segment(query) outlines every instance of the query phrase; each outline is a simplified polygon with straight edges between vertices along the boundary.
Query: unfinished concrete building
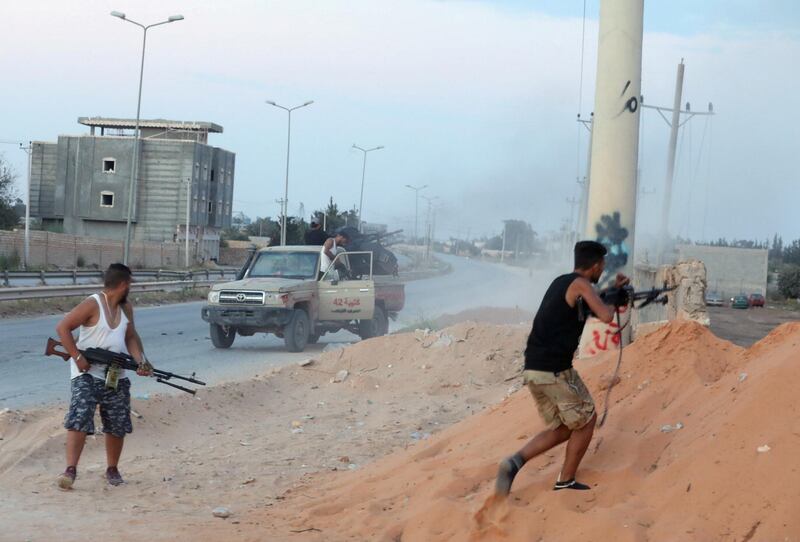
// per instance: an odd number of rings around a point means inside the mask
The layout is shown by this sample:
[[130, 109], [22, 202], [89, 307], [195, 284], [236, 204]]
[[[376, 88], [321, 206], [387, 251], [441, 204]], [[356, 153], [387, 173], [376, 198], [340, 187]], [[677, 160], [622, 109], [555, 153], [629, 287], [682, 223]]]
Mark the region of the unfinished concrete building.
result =
[[[222, 133], [223, 127], [209, 122], [188, 122], [156, 119], [140, 121], [141, 139], [139, 149], [140, 155], [132, 217], [132, 241], [168, 241], [183, 242], [187, 233], [187, 203], [189, 216], [188, 233], [194, 257], [199, 261], [219, 258], [219, 231], [231, 225], [235, 162], [235, 153], [207, 144], [209, 133]], [[77, 122], [90, 128], [87, 135], [60, 135], [57, 142], [33, 142], [31, 171], [31, 216], [40, 218], [45, 229], [83, 236], [125, 240], [129, 187], [133, 162], [135, 120], [94, 117], [80, 117]]]

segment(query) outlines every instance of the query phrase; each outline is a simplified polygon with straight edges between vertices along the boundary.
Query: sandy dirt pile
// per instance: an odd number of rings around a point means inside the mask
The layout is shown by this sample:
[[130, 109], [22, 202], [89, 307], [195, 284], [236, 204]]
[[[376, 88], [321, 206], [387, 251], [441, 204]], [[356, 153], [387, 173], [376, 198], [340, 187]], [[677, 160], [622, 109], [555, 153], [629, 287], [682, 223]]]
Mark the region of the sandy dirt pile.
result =
[[[497, 462], [543, 427], [526, 389], [512, 395], [509, 399], [422, 442], [350, 474], [322, 473], [306, 478], [303, 484], [286, 493], [281, 504], [246, 514], [235, 540], [396, 540], [411, 541], [448, 540], [797, 540], [800, 535], [800, 465], [800, 403], [797, 398], [800, 381], [800, 324], [785, 324], [747, 351], [719, 339], [697, 323], [675, 321], [625, 349], [621, 383], [613, 389], [610, 413], [605, 426], [597, 430], [578, 477], [594, 489], [588, 492], [551, 490], [563, 457], [563, 447], [533, 461], [518, 476], [508, 501], [494, 501], [491, 495]], [[598, 383], [612, 372], [616, 357], [611, 353], [580, 363], [581, 371], [602, 410]], [[198, 540], [222, 540], [233, 534], [229, 526], [209, 522], [199, 532]]]
[[[88, 439], [73, 491], [61, 492], [54, 487], [55, 476], [63, 470], [65, 431], [60, 427], [67, 406], [27, 411], [0, 411], [0, 525], [13, 524], [13, 531], [0, 528], [0, 540], [60, 541], [87, 540], [87, 525], [115, 529], [112, 540], [188, 540], [197, 537], [193, 526], [209, 519], [226, 527], [214, 540], [236, 540], [245, 529], [259, 529], [249, 521], [248, 509], [281, 505], [285, 494], [310, 499], [317, 492], [293, 489], [309, 474], [322, 471], [347, 480], [369, 463], [395, 451], [432, 440], [439, 431], [503, 399], [517, 388], [527, 326], [507, 327], [463, 323], [438, 332], [424, 331], [374, 339], [323, 353], [305, 367], [294, 364], [245, 382], [233, 382], [199, 391], [197, 395], [137, 397], [135, 375], [132, 384], [135, 433], [127, 439], [120, 468], [129, 484], [110, 489], [101, 478], [106, 466], [102, 437]], [[226, 507], [231, 515], [227, 520], [212, 518], [213, 508]]]

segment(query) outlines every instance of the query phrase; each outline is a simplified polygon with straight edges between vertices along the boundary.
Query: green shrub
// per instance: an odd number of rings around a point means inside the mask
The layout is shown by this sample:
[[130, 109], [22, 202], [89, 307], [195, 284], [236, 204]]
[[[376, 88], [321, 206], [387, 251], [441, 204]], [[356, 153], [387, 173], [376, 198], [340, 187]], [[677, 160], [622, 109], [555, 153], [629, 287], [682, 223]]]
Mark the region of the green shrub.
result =
[[783, 268], [780, 274], [778, 281], [778, 288], [782, 295], [787, 298], [796, 299], [800, 298], [800, 266], [792, 265], [788, 265]]

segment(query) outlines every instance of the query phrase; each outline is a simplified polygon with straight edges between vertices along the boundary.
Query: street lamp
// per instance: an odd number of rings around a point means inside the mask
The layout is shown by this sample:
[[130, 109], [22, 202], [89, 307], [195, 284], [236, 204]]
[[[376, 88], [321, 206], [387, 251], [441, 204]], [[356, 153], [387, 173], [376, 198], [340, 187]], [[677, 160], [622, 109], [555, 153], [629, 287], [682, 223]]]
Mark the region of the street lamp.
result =
[[415, 228], [414, 226], [415, 243], [414, 241], [415, 247], [418, 243], [418, 209], [419, 191], [423, 190], [423, 189], [427, 188], [427, 185], [417, 187], [410, 185], [406, 185], [406, 187], [415, 191]]
[[[113, 16], [142, 28], [143, 32], [142, 52], [140, 70], [134, 138], [133, 161], [129, 186], [125, 241], [124, 246], [123, 263], [127, 266], [130, 249], [132, 215], [134, 202], [135, 185], [139, 159], [139, 146], [140, 132], [139, 128], [140, 120], [140, 113], [144, 63], [146, 46], [147, 30], [153, 27], [178, 21], [185, 19], [182, 15], [172, 15], [166, 20], [148, 25], [144, 25], [128, 18], [123, 12], [113, 11], [109, 14]], [[186, 234], [188, 237], [188, 224]]]
[[365, 149], [359, 146], [354, 143], [352, 147], [363, 152], [363, 160], [362, 175], [361, 188], [359, 208], [359, 232], [363, 232], [363, 221], [362, 216], [364, 187], [365, 173], [367, 154], [369, 152], [380, 150], [384, 148], [383, 146], [379, 146], [369, 149]]
[[287, 146], [285, 188], [282, 209], [281, 238], [281, 246], [286, 246], [286, 218], [288, 207], [288, 191], [289, 169], [290, 146], [291, 126], [291, 113], [295, 110], [313, 104], [313, 100], [291, 108], [288, 108], [278, 104], [273, 101], [266, 101], [267, 104], [274, 106], [287, 111], [288, 115]]

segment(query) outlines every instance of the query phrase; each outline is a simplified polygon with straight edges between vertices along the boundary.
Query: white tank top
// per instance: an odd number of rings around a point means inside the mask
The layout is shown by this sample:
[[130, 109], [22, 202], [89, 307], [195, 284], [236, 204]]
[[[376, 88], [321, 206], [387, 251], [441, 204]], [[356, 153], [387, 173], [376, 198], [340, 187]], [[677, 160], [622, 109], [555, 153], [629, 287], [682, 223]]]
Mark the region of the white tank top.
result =
[[[83, 350], [90, 348], [101, 348], [120, 353], [128, 353], [125, 338], [129, 320], [120, 306], [120, 321], [116, 328], [110, 328], [106, 316], [100, 293], [91, 296], [97, 304], [99, 311], [99, 320], [94, 326], [80, 326], [77, 344], [78, 349]], [[105, 380], [106, 365], [92, 365], [87, 373], [99, 379]], [[83, 374], [79, 370], [74, 360], [70, 359], [71, 380]], [[119, 378], [124, 378], [125, 370], [121, 369]]]
[[[332, 263], [332, 260], [327, 256], [325, 247], [323, 244], [321, 251], [320, 272], [324, 274], [328, 269]], [[337, 253], [337, 245], [334, 237], [332, 246], [330, 252], [335, 256]]]

